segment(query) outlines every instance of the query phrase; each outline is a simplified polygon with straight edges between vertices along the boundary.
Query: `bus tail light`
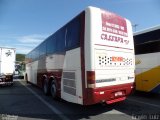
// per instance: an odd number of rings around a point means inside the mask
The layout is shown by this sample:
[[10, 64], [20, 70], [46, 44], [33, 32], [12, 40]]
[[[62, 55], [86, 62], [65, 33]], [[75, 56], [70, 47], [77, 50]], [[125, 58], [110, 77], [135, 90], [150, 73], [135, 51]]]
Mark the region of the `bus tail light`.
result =
[[95, 88], [95, 71], [87, 71], [87, 87], [90, 88]]

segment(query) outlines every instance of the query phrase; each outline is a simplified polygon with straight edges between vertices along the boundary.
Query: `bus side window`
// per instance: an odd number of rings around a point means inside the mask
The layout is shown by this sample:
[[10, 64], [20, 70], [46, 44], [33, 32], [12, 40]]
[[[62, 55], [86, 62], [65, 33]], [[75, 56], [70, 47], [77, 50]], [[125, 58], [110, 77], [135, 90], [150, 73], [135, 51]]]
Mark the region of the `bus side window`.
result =
[[148, 42], [141, 44], [135, 45], [135, 52], [137, 55], [140, 54], [152, 53], [156, 52], [160, 52], [160, 41], [154, 41], [152, 42]]
[[44, 57], [46, 54], [46, 41], [44, 42], [42, 42], [39, 47], [39, 58]]
[[47, 55], [52, 54], [55, 52], [56, 48], [56, 43], [55, 34], [51, 35], [47, 40]]
[[78, 18], [75, 19], [71, 21], [73, 22], [71, 22], [66, 26], [67, 28], [66, 43], [66, 49], [69, 50], [80, 46], [80, 19]]
[[38, 48], [40, 47], [36, 48], [32, 51], [32, 58], [34, 62], [36, 60], [39, 59], [39, 52]]
[[57, 52], [61, 52], [65, 51], [65, 29], [61, 28], [63, 29], [58, 30], [56, 33], [56, 50]]

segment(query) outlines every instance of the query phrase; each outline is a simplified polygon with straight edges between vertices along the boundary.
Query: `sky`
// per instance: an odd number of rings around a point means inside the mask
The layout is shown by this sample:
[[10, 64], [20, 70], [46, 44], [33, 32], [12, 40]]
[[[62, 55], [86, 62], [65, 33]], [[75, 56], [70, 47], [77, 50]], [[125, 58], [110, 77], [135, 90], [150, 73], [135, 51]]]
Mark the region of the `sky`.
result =
[[138, 31], [152, 27], [160, 25], [160, 0], [0, 0], [0, 47], [7, 47], [16, 48], [17, 53], [26, 54], [39, 44], [46, 38], [52, 34], [78, 14], [82, 11], [88, 6], [92, 6], [101, 8], [115, 13], [130, 20], [133, 25], [139, 25], [135, 28], [137, 29], [133, 28], [133, 32]]

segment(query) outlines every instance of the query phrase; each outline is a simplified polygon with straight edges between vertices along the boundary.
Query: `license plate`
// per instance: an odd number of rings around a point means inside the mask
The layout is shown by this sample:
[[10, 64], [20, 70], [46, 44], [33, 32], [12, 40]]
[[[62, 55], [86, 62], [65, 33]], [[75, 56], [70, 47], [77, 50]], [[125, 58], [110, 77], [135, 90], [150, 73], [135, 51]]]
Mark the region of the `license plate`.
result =
[[122, 91], [118, 91], [120, 92], [116, 92], [115, 94], [116, 98], [118, 96], [122, 96], [123, 95]]

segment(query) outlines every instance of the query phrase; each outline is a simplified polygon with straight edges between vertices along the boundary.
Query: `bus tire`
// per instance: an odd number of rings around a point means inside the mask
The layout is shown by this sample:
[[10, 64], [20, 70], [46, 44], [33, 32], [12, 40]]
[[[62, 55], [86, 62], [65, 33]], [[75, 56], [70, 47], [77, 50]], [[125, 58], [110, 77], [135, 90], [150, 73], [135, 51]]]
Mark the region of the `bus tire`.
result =
[[26, 73], [25, 78], [26, 83], [28, 83], [28, 75]]
[[45, 95], [49, 95], [49, 86], [47, 80], [45, 78], [43, 85], [43, 91]]
[[54, 81], [52, 81], [51, 84], [51, 88], [50, 89], [51, 95], [53, 99], [57, 99], [57, 91], [56, 86]]

